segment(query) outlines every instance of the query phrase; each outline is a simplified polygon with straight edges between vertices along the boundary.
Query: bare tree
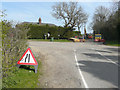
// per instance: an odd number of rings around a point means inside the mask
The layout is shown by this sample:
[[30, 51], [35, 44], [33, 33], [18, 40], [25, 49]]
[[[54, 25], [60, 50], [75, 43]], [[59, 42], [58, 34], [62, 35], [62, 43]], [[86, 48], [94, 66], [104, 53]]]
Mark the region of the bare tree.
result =
[[110, 15], [110, 10], [107, 8], [103, 6], [99, 6], [98, 9], [97, 7], [94, 15], [94, 21], [100, 22], [104, 22], [107, 21]]
[[83, 12], [83, 10], [81, 6], [78, 7], [78, 3], [77, 2], [73, 2], [65, 3], [67, 2], [63, 2], [61, 3], [57, 3], [52, 7], [53, 9], [53, 13], [52, 14], [56, 19], [60, 19], [64, 20], [64, 27], [72, 27], [70, 28], [76, 27], [80, 28], [82, 24], [86, 22], [87, 21], [88, 15], [87, 14]]
[[94, 14], [93, 19], [92, 26], [93, 24], [93, 30], [98, 32], [99, 34], [100, 32], [100, 26], [101, 28], [103, 24], [104, 26], [104, 24], [109, 18], [111, 14], [109, 9], [103, 6], [98, 6], [100, 7], [97, 7]]
[[114, 15], [117, 10], [118, 12], [118, 10], [120, 7], [120, 1], [117, 2], [117, 0], [113, 0], [113, 1], [110, 8], [111, 14], [112, 15]]

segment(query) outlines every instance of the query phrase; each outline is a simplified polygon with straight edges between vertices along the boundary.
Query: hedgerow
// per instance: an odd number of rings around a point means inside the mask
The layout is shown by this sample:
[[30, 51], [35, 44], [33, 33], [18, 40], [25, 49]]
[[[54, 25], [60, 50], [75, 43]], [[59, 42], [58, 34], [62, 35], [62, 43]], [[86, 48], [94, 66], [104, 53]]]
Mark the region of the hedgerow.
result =
[[31, 24], [30, 26], [29, 24], [30, 30], [28, 32], [29, 39], [44, 39], [45, 38], [45, 34], [46, 36], [49, 32], [50, 33], [50, 37], [47, 38], [55, 37], [53, 38], [57, 39], [59, 39], [57, 38], [62, 39], [67, 39], [73, 36], [73, 29], [72, 29], [69, 27], [61, 27], [53, 26], [45, 25], [43, 26], [39, 25], [35, 25]]
[[3, 88], [7, 88], [12, 84], [17, 84], [17, 83], [13, 78], [12, 80], [12, 75], [17, 72], [16, 64], [17, 62], [20, 58], [23, 53], [27, 47], [28, 46], [27, 43], [27, 37], [28, 27], [24, 25], [21, 25], [14, 27], [13, 26], [11, 23], [12, 22], [9, 22], [5, 20], [1, 22], [2, 24], [2, 82], [3, 80], [2, 85]]

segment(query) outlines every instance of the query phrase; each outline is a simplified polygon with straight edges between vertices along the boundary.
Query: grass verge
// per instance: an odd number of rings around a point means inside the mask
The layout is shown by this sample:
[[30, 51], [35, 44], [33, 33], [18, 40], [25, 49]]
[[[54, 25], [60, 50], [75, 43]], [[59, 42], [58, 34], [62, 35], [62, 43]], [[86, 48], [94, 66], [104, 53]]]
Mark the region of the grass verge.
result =
[[[54, 39], [53, 42], [72, 42], [72, 41], [65, 39]], [[39, 41], [43, 41], [50, 42], [52, 40], [50, 39], [29, 39], [27, 40]]]
[[114, 46], [120, 46], [120, 42], [116, 41], [106, 41], [105, 45]]
[[40, 86], [40, 82], [38, 81], [39, 77], [39, 75], [42, 75], [42, 72], [39, 70], [42, 68], [42, 64], [40, 60], [39, 61], [37, 57], [36, 59], [38, 62], [38, 68], [37, 73], [34, 73], [34, 66], [24, 66], [24, 65], [19, 68], [16, 67], [17, 71], [13, 73], [10, 77], [6, 78], [6, 81], [5, 81], [8, 87], [6, 88], [37, 88], [38, 86], [39, 84]]

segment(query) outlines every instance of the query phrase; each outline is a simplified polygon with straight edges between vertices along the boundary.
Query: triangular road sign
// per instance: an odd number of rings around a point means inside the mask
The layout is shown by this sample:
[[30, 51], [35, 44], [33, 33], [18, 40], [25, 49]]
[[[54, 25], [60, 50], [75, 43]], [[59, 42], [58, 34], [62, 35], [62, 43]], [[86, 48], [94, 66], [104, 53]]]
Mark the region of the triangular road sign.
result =
[[38, 65], [38, 64], [34, 56], [33, 55], [33, 54], [30, 48], [28, 48], [20, 59], [17, 63], [17, 64], [24, 65]]

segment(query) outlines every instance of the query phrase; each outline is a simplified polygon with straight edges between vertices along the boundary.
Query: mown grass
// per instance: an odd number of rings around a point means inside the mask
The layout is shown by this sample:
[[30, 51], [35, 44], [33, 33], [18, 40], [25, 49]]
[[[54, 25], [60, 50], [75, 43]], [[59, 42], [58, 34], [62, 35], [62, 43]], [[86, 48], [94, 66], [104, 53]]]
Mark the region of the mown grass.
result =
[[[53, 42], [72, 42], [72, 41], [65, 39], [54, 39]], [[42, 41], [51, 42], [51, 39], [27, 39], [29, 40], [38, 41]]]
[[8, 83], [6, 84], [10, 86], [6, 88], [37, 88], [38, 86], [39, 85], [40, 85], [39, 79], [39, 75], [42, 75], [42, 72], [39, 70], [42, 68], [42, 64], [41, 61], [38, 61], [38, 69], [36, 74], [34, 71], [34, 66], [24, 66], [26, 65], [20, 66], [20, 68], [15, 67], [17, 68], [17, 71], [14, 73], [13, 73], [11, 77], [8, 77], [6, 82]]
[[105, 45], [114, 46], [120, 46], [120, 42], [116, 41], [107, 41], [106, 40]]

